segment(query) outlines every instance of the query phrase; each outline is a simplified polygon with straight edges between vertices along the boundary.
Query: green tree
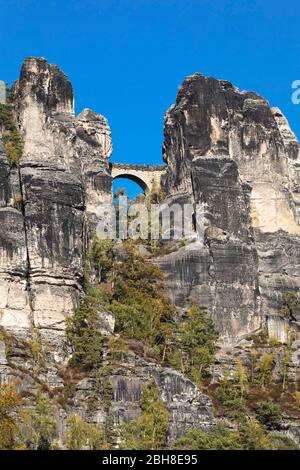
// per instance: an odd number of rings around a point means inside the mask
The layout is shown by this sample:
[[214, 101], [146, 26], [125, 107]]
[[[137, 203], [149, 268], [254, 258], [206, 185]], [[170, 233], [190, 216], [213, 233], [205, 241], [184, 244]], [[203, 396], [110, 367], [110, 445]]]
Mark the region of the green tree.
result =
[[18, 422], [19, 417], [20, 419], [20, 410], [21, 400], [20, 396], [16, 391], [15, 383], [4, 383], [0, 385], [0, 450], [12, 450], [18, 448], [20, 445], [20, 432]]
[[227, 428], [222, 424], [217, 424], [211, 431], [207, 432], [197, 429], [192, 429], [188, 430], [185, 436], [176, 441], [174, 446], [176, 449], [191, 450], [267, 450], [271, 449], [271, 444], [264, 430], [257, 421], [252, 419], [248, 420], [243, 420], [242, 424], [240, 424], [237, 430], [232, 430]]
[[112, 240], [106, 239], [99, 239], [94, 233], [93, 239], [88, 255], [88, 260], [93, 266], [96, 271], [99, 283], [101, 283], [106, 277], [108, 273], [112, 270], [113, 266], [113, 250], [114, 244]]
[[269, 384], [271, 382], [272, 378], [272, 374], [274, 363], [274, 358], [272, 354], [270, 353], [264, 353], [261, 358], [257, 361], [256, 368], [257, 378], [259, 383], [265, 388], [265, 385]]
[[47, 397], [43, 393], [38, 393], [35, 407], [24, 413], [24, 417], [26, 442], [34, 449], [43, 450], [47, 450], [52, 449], [54, 440], [57, 435], [56, 421], [55, 421], [53, 409]]
[[12, 106], [9, 104], [0, 104], [0, 127], [4, 128], [4, 132], [2, 138], [8, 161], [9, 161], [10, 165], [18, 165], [21, 159], [23, 153], [23, 149], [24, 145], [22, 137], [15, 123], [13, 113]]
[[247, 371], [240, 358], [236, 359], [235, 369], [230, 378], [227, 371], [224, 371], [223, 378], [219, 383], [216, 389], [216, 397], [221, 403], [224, 409], [224, 415], [232, 419], [239, 419], [246, 414], [246, 403], [245, 399], [247, 396], [249, 387], [248, 384], [248, 380]]
[[169, 423], [169, 413], [161, 400], [157, 387], [154, 382], [148, 387], [142, 387], [141, 400], [141, 416], [136, 420], [123, 425], [121, 429], [121, 433], [123, 438], [122, 447], [124, 449], [137, 450], [157, 450], [165, 448], [167, 437], [167, 431]]
[[294, 292], [287, 292], [283, 297], [282, 306], [280, 310], [281, 315], [282, 315], [290, 320], [297, 320], [295, 316], [297, 309], [298, 311], [299, 305], [299, 300], [297, 296]]
[[219, 335], [216, 331], [212, 320], [205, 309], [193, 305], [187, 312], [186, 316], [183, 322], [179, 325], [174, 346], [175, 350], [175, 354], [172, 361], [173, 365], [179, 367], [178, 360], [180, 358], [180, 367], [182, 372], [198, 383], [203, 378], [208, 377], [210, 368], [214, 361], [214, 357], [216, 349], [216, 341]]
[[289, 368], [291, 357], [291, 349], [289, 346], [285, 348], [283, 355], [281, 358], [280, 365], [280, 373], [282, 380], [282, 390], [284, 391], [286, 387], [286, 383], [289, 377]]
[[241, 443], [244, 450], [271, 450], [271, 444], [263, 427], [256, 420], [251, 418], [252, 419], [247, 419], [243, 420], [239, 426], [239, 431]]
[[175, 309], [165, 294], [163, 280], [163, 276], [158, 266], [148, 261], [138, 254], [133, 243], [127, 242], [123, 244], [125, 251], [125, 258], [123, 262], [116, 263], [115, 268], [115, 282], [111, 305], [109, 305], [110, 310], [114, 313], [116, 321], [115, 331], [129, 338], [133, 338], [142, 341], [145, 347], [145, 351], [155, 348], [160, 354], [166, 353], [165, 344], [169, 341], [170, 333], [173, 323], [172, 317]]
[[243, 364], [240, 358], [236, 358], [236, 380], [240, 393], [240, 397], [243, 398], [248, 392], [248, 378], [246, 369]]
[[101, 314], [103, 310], [103, 297], [100, 291], [94, 289], [90, 289], [86, 296], [82, 300], [78, 308], [76, 308], [73, 316], [67, 322], [66, 335], [73, 348], [73, 354], [70, 363], [75, 366], [91, 369], [100, 367], [102, 362], [103, 340], [103, 336], [101, 332], [101, 327], [102, 323]]
[[240, 441], [240, 437], [238, 432], [230, 430], [220, 423], [214, 429], [209, 432], [206, 432], [200, 429], [196, 428], [189, 429], [183, 437], [174, 442], [174, 448], [178, 450], [242, 450], [243, 447]]
[[67, 426], [68, 426], [65, 437], [65, 442], [67, 449], [72, 450], [100, 450], [105, 448], [104, 437], [102, 430], [96, 425], [86, 422], [83, 418], [76, 414], [71, 414], [67, 421]]
[[125, 341], [125, 340], [120, 337], [111, 337], [109, 341], [109, 354], [113, 361], [114, 360], [119, 360], [123, 361], [126, 357], [128, 354], [128, 347]]
[[273, 432], [273, 433], [268, 434], [268, 438], [270, 442], [272, 451], [273, 450], [299, 450], [299, 446], [297, 444], [293, 439], [288, 436], [281, 434]]
[[258, 351], [257, 353], [256, 349], [251, 349], [249, 357], [251, 366], [251, 375], [250, 379], [252, 384], [256, 383], [255, 382], [255, 374], [257, 365], [258, 357]]
[[280, 426], [282, 419], [282, 413], [280, 407], [269, 398], [268, 400], [260, 402], [255, 409], [256, 415], [257, 420], [269, 430], [278, 429]]
[[236, 371], [230, 378], [226, 370], [223, 375], [223, 379], [219, 382], [215, 393], [217, 398], [220, 402], [222, 406], [224, 411], [224, 415], [229, 418], [238, 420], [245, 415], [246, 411], [246, 403], [243, 395], [244, 391], [241, 387], [239, 375]]

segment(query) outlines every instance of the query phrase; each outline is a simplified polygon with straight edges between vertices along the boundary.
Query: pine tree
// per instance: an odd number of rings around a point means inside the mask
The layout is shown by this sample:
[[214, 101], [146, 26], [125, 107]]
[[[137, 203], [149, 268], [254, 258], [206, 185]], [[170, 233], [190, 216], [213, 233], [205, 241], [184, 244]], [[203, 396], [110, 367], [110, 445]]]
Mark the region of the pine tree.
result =
[[202, 430], [197, 428], [190, 428], [183, 437], [178, 439], [174, 444], [174, 448], [178, 450], [242, 450], [243, 448], [238, 432], [227, 429], [223, 424], [217, 424], [215, 428], [208, 432]]
[[286, 347], [284, 351], [283, 355], [281, 359], [280, 366], [280, 372], [282, 380], [282, 390], [285, 391], [286, 383], [288, 379], [289, 369], [290, 362], [291, 358], [291, 351], [290, 347]]
[[240, 393], [241, 398], [242, 398], [247, 394], [248, 390], [248, 380], [246, 368], [244, 366], [240, 358], [236, 358], [236, 378]]
[[32, 448], [36, 450], [48, 450], [52, 449], [53, 441], [57, 435], [56, 423], [53, 409], [47, 397], [43, 393], [38, 393], [35, 407], [24, 413], [25, 431], [26, 441], [30, 446]]
[[141, 400], [141, 414], [140, 418], [122, 426], [121, 433], [123, 437], [122, 448], [132, 450], [157, 450], [165, 448], [167, 437], [167, 431], [170, 417], [168, 412], [160, 397], [158, 389], [154, 382], [148, 387], [142, 387]]
[[280, 426], [282, 419], [282, 413], [280, 407], [270, 399], [269, 400], [263, 401], [258, 404], [255, 410], [257, 420], [269, 430], [276, 429]]
[[116, 320], [115, 331], [129, 338], [133, 338], [142, 341], [145, 347], [145, 353], [151, 349], [156, 350], [158, 354], [162, 354], [167, 340], [169, 342], [170, 332], [173, 324], [172, 317], [175, 309], [165, 294], [163, 280], [163, 276], [158, 266], [153, 263], [147, 261], [137, 253], [133, 243], [127, 242], [123, 244], [126, 254], [125, 260], [115, 265], [115, 273], [116, 277], [112, 301], [108, 308], [114, 313]]
[[175, 352], [172, 363], [178, 367], [178, 360], [180, 356], [181, 371], [189, 376], [193, 381], [198, 382], [209, 375], [209, 370], [214, 361], [214, 356], [216, 349], [216, 342], [218, 335], [215, 329], [213, 321], [209, 316], [206, 310], [195, 305], [193, 305], [187, 312], [185, 319], [180, 325], [176, 334], [175, 348]]
[[264, 429], [256, 420], [251, 418], [252, 419], [245, 419], [239, 426], [239, 430], [241, 442], [244, 450], [271, 450], [271, 444]]
[[259, 383], [261, 384], [264, 389], [267, 384], [269, 384], [272, 378], [273, 364], [274, 358], [272, 354], [270, 353], [264, 353], [260, 359], [257, 363], [256, 370]]
[[101, 332], [102, 319], [101, 318], [101, 312], [103, 309], [103, 298], [100, 291], [90, 290], [88, 294], [83, 298], [78, 308], [76, 308], [73, 316], [68, 320], [66, 332], [68, 338], [73, 348], [73, 354], [70, 362], [73, 365], [89, 369], [98, 368], [102, 362], [102, 356], [103, 336]]

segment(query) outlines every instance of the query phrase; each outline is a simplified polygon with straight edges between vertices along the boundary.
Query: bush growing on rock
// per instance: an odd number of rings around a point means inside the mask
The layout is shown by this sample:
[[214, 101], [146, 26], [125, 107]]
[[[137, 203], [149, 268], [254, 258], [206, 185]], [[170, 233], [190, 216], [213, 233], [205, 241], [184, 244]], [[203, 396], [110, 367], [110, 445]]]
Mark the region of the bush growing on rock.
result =
[[275, 403], [269, 399], [258, 404], [255, 411], [257, 420], [269, 430], [278, 429], [280, 426], [282, 419], [282, 413], [280, 407]]
[[74, 414], [69, 416], [67, 423], [68, 428], [66, 432], [65, 439], [65, 443], [68, 450], [100, 450], [104, 448], [104, 436], [102, 431], [99, 426], [89, 423], [87, 423], [81, 416]]
[[174, 445], [175, 449], [186, 450], [270, 450], [271, 446], [270, 442], [264, 430], [256, 420], [244, 420], [242, 424], [239, 425], [238, 429], [234, 430], [226, 428], [223, 424], [217, 424], [214, 429], [208, 432], [195, 428], [188, 430], [184, 436], [176, 441]]
[[178, 450], [242, 450], [243, 448], [237, 431], [229, 430], [224, 425], [218, 424], [216, 428], [209, 432], [206, 432], [197, 428], [193, 428], [187, 431], [186, 434], [175, 442], [174, 448]]
[[18, 425], [20, 414], [21, 397], [16, 391], [14, 383], [5, 383], [0, 385], [0, 450], [12, 450], [21, 447], [19, 423]]
[[3, 128], [3, 134], [2, 138], [7, 157], [10, 165], [18, 165], [22, 157], [24, 144], [22, 137], [14, 122], [14, 118], [11, 106], [6, 104], [0, 104], [0, 129]]

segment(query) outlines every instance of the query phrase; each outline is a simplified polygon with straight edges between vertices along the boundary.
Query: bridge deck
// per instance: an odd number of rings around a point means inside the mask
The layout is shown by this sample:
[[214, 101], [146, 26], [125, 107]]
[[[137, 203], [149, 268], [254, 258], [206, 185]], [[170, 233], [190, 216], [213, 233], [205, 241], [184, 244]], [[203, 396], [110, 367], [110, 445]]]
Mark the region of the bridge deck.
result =
[[120, 163], [116, 162], [112, 162], [109, 164], [111, 169], [129, 170], [134, 171], [146, 171], [150, 172], [157, 171], [162, 171], [166, 170], [167, 166], [168, 165], [161, 164], [163, 165], [152, 165], [134, 164]]

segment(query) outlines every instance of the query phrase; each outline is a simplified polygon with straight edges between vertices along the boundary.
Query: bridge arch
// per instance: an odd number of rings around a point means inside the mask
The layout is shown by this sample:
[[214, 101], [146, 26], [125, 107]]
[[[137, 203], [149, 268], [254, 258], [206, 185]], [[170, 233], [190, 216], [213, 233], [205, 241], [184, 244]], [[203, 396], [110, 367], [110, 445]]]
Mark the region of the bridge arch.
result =
[[110, 166], [111, 171], [111, 175], [113, 179], [122, 178], [126, 178], [138, 184], [146, 194], [152, 189], [153, 183], [160, 187], [161, 181], [161, 176], [166, 173], [166, 165], [139, 165], [116, 163], [111, 163]]
[[112, 175], [114, 180], [118, 179], [119, 178], [125, 178], [138, 184], [144, 192], [146, 195], [149, 191], [149, 188], [145, 181], [138, 177], [138, 176], [128, 173], [121, 173], [115, 176]]

